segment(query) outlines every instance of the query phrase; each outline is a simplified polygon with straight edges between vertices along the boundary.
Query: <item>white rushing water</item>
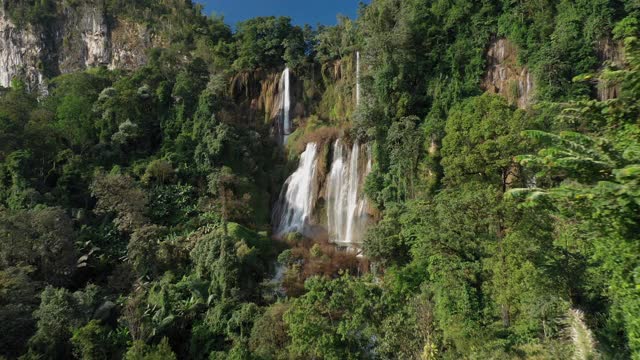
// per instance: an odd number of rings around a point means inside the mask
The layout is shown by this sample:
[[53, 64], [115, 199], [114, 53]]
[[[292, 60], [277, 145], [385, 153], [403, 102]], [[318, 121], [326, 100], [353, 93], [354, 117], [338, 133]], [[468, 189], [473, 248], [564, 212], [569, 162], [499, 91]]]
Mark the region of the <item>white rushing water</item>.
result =
[[305, 150], [301, 155], [298, 168], [286, 181], [276, 208], [275, 215], [275, 235], [281, 236], [291, 232], [299, 232], [304, 234], [308, 228], [315, 201], [316, 188], [317, 156], [317, 145], [314, 143], [308, 143]]
[[361, 148], [358, 142], [354, 143], [350, 151], [340, 139], [333, 144], [333, 159], [330, 172], [327, 181], [327, 215], [329, 235], [331, 241], [338, 244], [350, 246], [360, 243], [368, 221], [367, 209], [368, 205], [362, 189], [365, 178], [371, 170], [371, 160], [370, 151], [367, 146], [365, 153], [368, 159], [363, 169], [361, 163]]
[[281, 110], [282, 108], [282, 120], [283, 142], [286, 144], [288, 137], [291, 133], [290, 106], [291, 108], [290, 91], [290, 69], [286, 68], [281, 75], [279, 87], [283, 92]]
[[360, 95], [361, 97], [360, 90], [360, 51], [356, 52], [356, 105], [360, 105]]

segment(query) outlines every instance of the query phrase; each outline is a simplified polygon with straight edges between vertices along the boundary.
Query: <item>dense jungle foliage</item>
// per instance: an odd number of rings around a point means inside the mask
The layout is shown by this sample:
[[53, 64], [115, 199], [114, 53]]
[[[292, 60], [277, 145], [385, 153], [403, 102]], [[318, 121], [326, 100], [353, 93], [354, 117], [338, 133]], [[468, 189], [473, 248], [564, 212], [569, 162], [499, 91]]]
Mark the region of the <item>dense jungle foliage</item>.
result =
[[[293, 26], [290, 18], [255, 18], [231, 28], [222, 18], [201, 16], [201, 9], [187, 1], [109, 0], [102, 4], [110, 15], [141, 19], [171, 41], [166, 49], [149, 49], [148, 63], [133, 72], [100, 68], [58, 76], [50, 81], [48, 96], [29, 92], [18, 77], [0, 95], [0, 359], [640, 359], [640, 3], [633, 0], [375, 0], [361, 7], [358, 20], [341, 19], [336, 27]], [[321, 137], [338, 128], [374, 147], [374, 167], [366, 182], [367, 195], [380, 216], [364, 237], [364, 260], [293, 234], [284, 242], [271, 240], [270, 209], [292, 164], [272, 136], [271, 124], [248, 116], [239, 107], [230, 84], [240, 74], [277, 73], [289, 65], [302, 87], [307, 116], [298, 118], [292, 142]], [[533, 104], [522, 109], [506, 98], [482, 91], [490, 43], [506, 37], [518, 48], [518, 65], [529, 67], [536, 83]], [[61, 0], [13, 0], [2, 3], [16, 23], [38, 24], [58, 15]], [[603, 38], [624, 47], [624, 66], [601, 62], [597, 48]], [[356, 109], [353, 98], [355, 50], [362, 53], [362, 104]], [[597, 86], [620, 86], [619, 97], [596, 101]], [[285, 269], [282, 292], [271, 281], [278, 267]]]

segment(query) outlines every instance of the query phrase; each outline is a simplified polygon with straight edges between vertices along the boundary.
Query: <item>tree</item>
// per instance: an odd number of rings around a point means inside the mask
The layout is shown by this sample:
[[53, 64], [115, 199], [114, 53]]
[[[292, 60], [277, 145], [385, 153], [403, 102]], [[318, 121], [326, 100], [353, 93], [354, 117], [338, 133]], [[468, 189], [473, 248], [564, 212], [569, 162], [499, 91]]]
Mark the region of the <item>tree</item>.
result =
[[388, 181], [395, 189], [395, 197], [396, 201], [406, 200], [415, 197], [417, 190], [416, 179], [419, 165], [423, 152], [424, 137], [422, 132], [419, 128], [419, 119], [415, 116], [404, 117], [399, 121], [392, 124], [387, 135], [386, 145], [389, 156], [390, 168], [388, 174], [390, 178]]
[[328, 359], [359, 359], [367, 356], [367, 350], [374, 334], [372, 326], [375, 322], [378, 315], [376, 305], [380, 295], [380, 289], [368, 283], [367, 279], [355, 279], [350, 276], [345, 275], [333, 280], [310, 278], [305, 284], [306, 294], [299, 298], [293, 300], [289, 309], [283, 316], [291, 339], [289, 350], [295, 356], [310, 356]]
[[171, 181], [175, 175], [175, 172], [173, 168], [171, 163], [165, 160], [153, 160], [148, 166], [142, 179], [142, 183], [149, 184], [153, 182], [157, 184], [164, 184]]
[[35, 268], [24, 266], [6, 268], [0, 271], [0, 331], [3, 335], [0, 341], [0, 356], [6, 356], [9, 358], [15, 358], [24, 353], [29, 337], [35, 332], [36, 322], [32, 315], [33, 311], [38, 308], [38, 296], [42, 283], [31, 280], [30, 276], [33, 272]]
[[503, 192], [515, 184], [514, 181], [520, 180], [515, 156], [523, 152], [527, 145], [526, 141], [520, 136], [520, 132], [530, 126], [524, 112], [513, 110], [502, 97], [486, 94], [465, 101], [451, 109], [445, 129], [446, 135], [442, 142], [442, 164], [445, 176], [444, 182], [450, 185], [458, 184], [472, 177], [495, 184], [500, 184]]
[[564, 114], [582, 120], [597, 116], [604, 116], [604, 126], [598, 133], [588, 134], [567, 131], [556, 134], [539, 131], [530, 131], [525, 134], [542, 142], [543, 147], [537, 154], [518, 157], [523, 165], [541, 169], [538, 176], [548, 181], [551, 186], [528, 189], [514, 189], [509, 193], [514, 196], [526, 195], [525, 205], [552, 204], [555, 216], [574, 224], [570, 229], [576, 232], [565, 237], [577, 237], [578, 253], [591, 259], [590, 267], [603, 275], [588, 285], [600, 289], [610, 302], [609, 319], [612, 333], [623, 331], [629, 342], [621, 346], [620, 341], [608, 339], [612, 353], [628, 346], [631, 357], [640, 355], [640, 328], [636, 315], [640, 309], [640, 299], [636, 274], [640, 266], [640, 243], [638, 239], [640, 194], [637, 190], [640, 172], [640, 129], [637, 124], [640, 92], [637, 86], [640, 75], [640, 48], [636, 37], [626, 39], [626, 49], [629, 61], [629, 69], [623, 72], [623, 96], [617, 101], [600, 103], [595, 106], [590, 102], [575, 102], [566, 108]]
[[[614, 147], [609, 145], [609, 137], [595, 138], [575, 133], [563, 133], [559, 135], [530, 131], [531, 136], [544, 139], [551, 145], [540, 151], [538, 155], [520, 157], [524, 165], [536, 164], [543, 167], [543, 174], [550, 175], [560, 173], [568, 179], [558, 186], [547, 189], [518, 189], [511, 191], [512, 195], [527, 194], [527, 204], [532, 205], [548, 201], [552, 203], [558, 215], [568, 220], [578, 221], [577, 230], [580, 235], [577, 240], [593, 242], [583, 250], [585, 256], [589, 256], [605, 277], [607, 285], [606, 295], [612, 303], [611, 311], [621, 317], [622, 323], [616, 325], [623, 327], [629, 339], [629, 346], [632, 353], [640, 352], [640, 331], [636, 323], [634, 314], [640, 309], [637, 293], [636, 281], [631, 274], [640, 266], [636, 255], [640, 250], [637, 239], [639, 195], [637, 191], [640, 159], [636, 151], [638, 144], [636, 139], [630, 138]], [[635, 125], [625, 125], [619, 130], [626, 134], [630, 131], [640, 133]]]
[[156, 254], [158, 250], [158, 244], [163, 237], [166, 229], [161, 226], [150, 224], [145, 224], [135, 229], [131, 236], [130, 240], [127, 247], [127, 257], [136, 273], [140, 276], [154, 274], [157, 268]]
[[423, 209], [430, 208], [430, 216], [420, 216], [419, 221], [404, 231], [406, 236], [414, 239], [412, 254], [415, 262], [421, 266], [425, 266], [428, 274], [428, 289], [433, 295], [435, 320], [439, 329], [442, 329], [444, 345], [451, 347], [450, 352], [456, 354], [472, 354], [472, 348], [481, 348], [482, 339], [492, 338], [489, 329], [480, 327], [485, 321], [483, 308], [490, 305], [486, 304], [481, 291], [487, 275], [482, 265], [483, 258], [487, 256], [487, 245], [496, 242], [498, 224], [497, 211], [498, 206], [494, 188], [478, 184], [470, 183], [454, 189], [442, 191], [428, 206], [411, 207], [419, 212]]
[[239, 261], [233, 241], [224, 230], [219, 227], [208, 226], [200, 229], [191, 236], [195, 244], [191, 253], [191, 257], [198, 275], [202, 278], [210, 279], [210, 293], [220, 299], [231, 298], [235, 297], [239, 287], [238, 272]]
[[178, 104], [182, 107], [183, 115], [182, 113], [183, 120], [190, 118], [195, 110], [198, 100], [198, 96], [206, 87], [209, 76], [207, 66], [202, 59], [196, 58], [185, 67], [182, 71], [177, 74], [174, 87], [173, 86], [172, 96]]
[[33, 96], [21, 91], [8, 91], [10, 92], [4, 93], [0, 97], [0, 160], [4, 160], [7, 154], [19, 149], [23, 146], [24, 129], [28, 121], [30, 112], [36, 107], [36, 100]]
[[305, 53], [304, 38], [302, 28], [291, 26], [291, 19], [287, 17], [260, 17], [248, 20], [239, 23], [235, 35], [237, 47], [237, 58], [232, 66], [237, 70], [251, 70], [259, 68], [275, 68], [281, 66], [285, 59], [293, 66], [300, 63], [300, 59], [304, 57]]
[[107, 360], [112, 358], [114, 344], [111, 343], [110, 338], [111, 334], [109, 329], [101, 325], [99, 321], [95, 320], [92, 320], [84, 326], [79, 328], [74, 331], [71, 340], [74, 349], [73, 353], [76, 358], [90, 360]]
[[283, 318], [285, 313], [289, 307], [287, 303], [277, 303], [268, 307], [262, 315], [255, 320], [251, 333], [251, 337], [249, 342], [251, 351], [258, 356], [265, 358], [277, 359], [286, 358], [286, 350], [290, 342], [288, 331]]
[[365, 237], [363, 247], [366, 255], [373, 260], [385, 267], [394, 264], [403, 265], [410, 261], [410, 245], [398, 230], [401, 228], [400, 219], [404, 210], [399, 205], [393, 203], [387, 205], [384, 218], [368, 230]]
[[163, 338], [158, 345], [148, 345], [141, 341], [134, 341], [132, 345], [124, 356], [124, 359], [129, 360], [176, 360], [177, 358], [175, 354], [172, 350], [167, 338]]
[[53, 81], [51, 95], [47, 100], [47, 106], [55, 110], [56, 118], [56, 126], [67, 142], [81, 152], [85, 151], [96, 142], [97, 138], [94, 123], [93, 103], [96, 101], [101, 90], [109, 83], [105, 77], [95, 74], [82, 72], [78, 73], [62, 75]]
[[203, 123], [196, 131], [197, 138], [197, 144], [195, 148], [194, 157], [195, 163], [202, 172], [207, 172], [212, 170], [217, 166], [223, 165], [226, 161], [235, 159], [232, 153], [238, 143], [238, 137], [234, 128], [227, 124], [217, 122], [213, 116], [208, 121]]
[[258, 306], [253, 303], [244, 303], [238, 310], [234, 312], [229, 320], [227, 327], [227, 332], [234, 341], [238, 343], [248, 343], [255, 320], [260, 314], [260, 310]]
[[95, 211], [99, 214], [106, 214], [115, 213], [114, 223], [117, 225], [119, 230], [130, 233], [148, 222], [145, 215], [147, 202], [146, 194], [141, 189], [137, 187], [133, 179], [127, 175], [115, 174], [107, 174], [103, 172], [99, 172], [95, 174], [93, 185], [92, 183], [91, 187], [92, 195], [98, 199]]
[[224, 222], [224, 231], [227, 232], [227, 222], [250, 219], [251, 215], [250, 203], [251, 197], [247, 192], [243, 192], [247, 185], [247, 180], [234, 174], [231, 168], [225, 167], [217, 169], [208, 176], [209, 186], [209, 191], [214, 200], [214, 205], [220, 213]]
[[72, 221], [61, 208], [39, 208], [28, 211], [7, 211], [0, 210], [0, 230], [5, 236], [0, 237], [0, 264], [4, 267], [29, 264], [37, 269], [37, 277], [51, 284], [64, 284], [75, 269], [76, 261], [76, 253], [74, 244], [75, 238]]
[[323, 26], [319, 27], [315, 39], [316, 43], [313, 49], [317, 52], [316, 57], [322, 65], [330, 61], [341, 59], [357, 50], [356, 45], [357, 28], [356, 23], [347, 17], [338, 15], [338, 24], [335, 26]]
[[34, 316], [37, 320], [37, 330], [35, 334], [29, 341], [29, 352], [49, 358], [66, 358], [71, 356], [72, 349], [69, 342], [72, 335], [72, 331], [83, 324], [93, 312], [95, 304], [95, 290], [88, 287], [86, 292], [80, 292], [72, 293], [62, 288], [57, 289], [49, 286], [41, 293], [41, 302], [39, 308], [34, 312]]

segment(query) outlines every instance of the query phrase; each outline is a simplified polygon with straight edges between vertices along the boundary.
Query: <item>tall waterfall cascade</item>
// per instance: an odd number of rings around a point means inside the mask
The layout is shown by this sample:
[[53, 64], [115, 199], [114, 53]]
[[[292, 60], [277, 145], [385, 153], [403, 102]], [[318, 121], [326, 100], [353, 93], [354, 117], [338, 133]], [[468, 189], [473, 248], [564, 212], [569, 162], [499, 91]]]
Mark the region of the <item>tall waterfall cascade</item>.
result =
[[[342, 140], [337, 140], [333, 146], [333, 159], [330, 172], [327, 181], [327, 212], [328, 228], [330, 240], [336, 244], [350, 246], [354, 244], [361, 243], [363, 234], [366, 228], [368, 220], [367, 208], [368, 204], [362, 190], [365, 178], [371, 170], [371, 155], [368, 147], [362, 148], [357, 142], [353, 144], [350, 152]], [[364, 159], [361, 155], [363, 149], [366, 155]], [[363, 165], [362, 159], [367, 161]]]
[[283, 72], [281, 76], [280, 81], [279, 88], [282, 93], [281, 115], [282, 123], [281, 122], [283, 137], [283, 143], [287, 144], [287, 140], [292, 131], [291, 127], [290, 110], [291, 106], [290, 91], [290, 69], [287, 67]]
[[[350, 146], [343, 140], [338, 139], [332, 145], [332, 160], [324, 181], [316, 177], [320, 176], [317, 170], [319, 151], [316, 143], [308, 143], [300, 158], [298, 168], [286, 181], [274, 212], [274, 231], [276, 236], [282, 236], [291, 232], [298, 232], [306, 236], [316, 236], [318, 227], [325, 228], [329, 241], [337, 245], [353, 248], [360, 244], [369, 221], [368, 204], [363, 188], [366, 176], [370, 173], [372, 165], [371, 148], [356, 142]], [[321, 207], [327, 214], [314, 214], [317, 200], [322, 197], [325, 201], [325, 206]], [[326, 219], [326, 224], [313, 223], [318, 219]], [[323, 188], [318, 184], [325, 184]]]
[[360, 78], [360, 53], [358, 50], [356, 53], [356, 105], [360, 104], [361, 91]]
[[306, 233], [309, 227], [315, 201], [316, 188], [317, 158], [317, 145], [314, 143], [308, 143], [305, 150], [301, 155], [298, 168], [286, 181], [275, 209], [274, 215], [275, 233], [278, 237], [292, 232]]

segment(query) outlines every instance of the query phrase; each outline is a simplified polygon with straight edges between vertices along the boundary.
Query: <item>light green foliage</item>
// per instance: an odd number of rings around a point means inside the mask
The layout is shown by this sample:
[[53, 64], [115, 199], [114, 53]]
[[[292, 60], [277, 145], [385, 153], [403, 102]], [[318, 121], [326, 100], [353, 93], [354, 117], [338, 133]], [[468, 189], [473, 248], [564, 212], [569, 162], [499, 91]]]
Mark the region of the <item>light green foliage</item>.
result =
[[236, 138], [233, 128], [226, 124], [215, 122], [215, 118], [207, 119], [207, 123], [202, 126], [196, 134], [198, 135], [198, 144], [196, 147], [194, 157], [196, 164], [204, 171], [211, 171], [217, 165], [221, 165], [223, 156], [229, 153]]
[[[639, 332], [636, 317], [638, 306], [637, 282], [633, 273], [638, 269], [638, 243], [636, 238], [638, 195], [637, 189], [638, 159], [636, 150], [638, 146], [637, 111], [635, 104], [640, 94], [635, 87], [636, 70], [638, 65], [634, 40], [628, 40], [627, 45], [631, 65], [623, 85], [626, 94], [619, 100], [623, 112], [617, 113], [615, 102], [603, 104], [602, 114], [606, 117], [602, 133], [590, 134], [563, 132], [558, 135], [542, 132], [527, 132], [529, 136], [541, 140], [545, 147], [536, 155], [519, 157], [523, 164], [537, 165], [541, 168], [540, 177], [562, 176], [563, 182], [547, 189], [518, 189], [511, 192], [513, 196], [526, 195], [528, 206], [549, 202], [555, 206], [557, 216], [576, 222], [579, 240], [590, 242], [579, 247], [581, 255], [592, 259], [594, 270], [602, 273], [607, 289], [604, 295], [611, 301], [610, 314], [613, 327], [623, 327], [629, 339], [629, 347], [633, 356], [637, 356], [639, 349]], [[565, 110], [585, 118], [591, 118], [594, 107], [580, 102]], [[615, 340], [609, 346], [618, 347]]]
[[70, 348], [66, 342], [71, 336], [71, 332], [72, 328], [79, 325], [79, 315], [75, 307], [76, 303], [71, 293], [64, 289], [56, 289], [52, 287], [47, 287], [41, 295], [41, 303], [39, 309], [34, 312], [34, 316], [37, 320], [37, 332], [29, 341], [30, 350], [34, 350], [40, 353], [45, 354], [51, 357], [63, 356], [70, 353]]
[[395, 184], [395, 192], [394, 201], [400, 201], [414, 198], [419, 190], [418, 177], [420, 161], [424, 153], [423, 145], [424, 141], [422, 132], [418, 124], [420, 120], [416, 116], [404, 117], [392, 124], [387, 135], [386, 144], [388, 153], [389, 169], [388, 177], [387, 181], [391, 184]]
[[254, 69], [261, 66], [268, 68], [276, 67], [284, 62], [293, 67], [298, 66], [304, 58], [306, 47], [303, 31], [300, 27], [291, 26], [291, 19], [287, 17], [261, 17], [252, 19], [239, 23], [235, 37], [237, 45], [238, 57], [232, 66], [237, 70], [243, 70]]
[[146, 301], [147, 305], [145, 311], [149, 316], [151, 337], [157, 337], [167, 335], [179, 329], [189, 323], [190, 319], [194, 317], [205, 308], [209, 300], [208, 297], [207, 282], [199, 279], [195, 276], [184, 277], [178, 280], [172, 273], [167, 272], [161, 279], [151, 285]]
[[134, 123], [128, 119], [122, 123], [118, 127], [118, 131], [112, 135], [111, 139], [113, 143], [123, 146], [129, 145], [132, 142], [139, 136], [138, 126]]
[[333, 60], [344, 59], [350, 59], [350, 55], [358, 49], [355, 46], [358, 35], [357, 27], [356, 23], [347, 17], [342, 16], [338, 16], [338, 25], [325, 27], [320, 28], [316, 36], [317, 45], [313, 48], [317, 52], [316, 57], [320, 63], [326, 63]]
[[163, 160], [153, 160], [148, 166], [142, 179], [143, 182], [147, 184], [153, 183], [160, 184], [164, 184], [171, 181], [175, 175], [175, 172], [170, 162]]
[[124, 359], [129, 360], [176, 360], [177, 358], [168, 342], [167, 338], [163, 338], [158, 345], [148, 345], [141, 341], [134, 341], [133, 344], [125, 354]]
[[[579, 1], [542, 1], [513, 3], [508, 6], [498, 20], [500, 32], [516, 43], [522, 49], [520, 59], [532, 68], [537, 79], [539, 88], [536, 93], [539, 98], [553, 100], [570, 96], [585, 95], [589, 91], [582, 83], [572, 83], [571, 79], [576, 75], [590, 72], [598, 66], [593, 46], [594, 42], [601, 40], [613, 26], [615, 7], [608, 1], [595, 1], [581, 0]], [[548, 21], [552, 16], [556, 21]]]
[[112, 335], [107, 327], [102, 326], [99, 321], [92, 320], [84, 326], [75, 330], [71, 339], [74, 348], [73, 353], [77, 358], [92, 360], [106, 360], [111, 358], [111, 354], [114, 349], [110, 337]]
[[95, 142], [96, 138], [94, 123], [93, 103], [97, 100], [101, 90], [110, 82], [107, 74], [103, 72], [80, 72], [82, 73], [69, 74], [58, 77], [52, 82], [51, 97], [47, 98], [47, 105], [56, 115], [56, 125], [62, 134], [73, 146], [77, 146], [84, 150]]
[[237, 291], [238, 279], [238, 269], [237, 267], [238, 259], [232, 239], [219, 228], [207, 227], [199, 229], [197, 233], [191, 236], [195, 238], [196, 244], [191, 254], [197, 273], [201, 278], [211, 279], [210, 292], [220, 298], [231, 296]]
[[513, 110], [502, 97], [486, 94], [480, 97], [471, 98], [450, 110], [445, 129], [446, 135], [442, 141], [442, 164], [445, 175], [444, 182], [453, 185], [465, 182], [472, 178], [496, 184], [502, 184], [505, 189], [513, 185], [514, 179], [518, 178], [518, 170], [514, 163], [514, 157], [526, 150], [526, 143], [520, 135], [522, 130], [531, 128], [531, 124], [527, 122], [527, 115], [523, 112]]
[[442, 329], [444, 342], [451, 344], [459, 353], [470, 353], [473, 348], [481, 344], [483, 337], [490, 337], [488, 329], [481, 330], [480, 326], [484, 303], [480, 290], [485, 279], [485, 274], [480, 260], [486, 255], [485, 244], [496, 240], [497, 222], [495, 190], [479, 185], [469, 185], [454, 191], [450, 189], [438, 195], [431, 207], [431, 216], [426, 217], [414, 227], [417, 239], [413, 252], [415, 258], [425, 260], [435, 304], [434, 312], [440, 329]]
[[229, 320], [227, 327], [227, 333], [231, 334], [235, 341], [243, 342], [249, 339], [255, 320], [260, 314], [260, 310], [258, 306], [252, 303], [244, 303], [239, 309], [234, 312]]
[[332, 281], [315, 278], [309, 279], [305, 285], [307, 293], [292, 302], [291, 307], [285, 314], [284, 319], [291, 337], [290, 351], [297, 356], [311, 356], [329, 359], [356, 359], [366, 357], [366, 349], [373, 334], [370, 327], [371, 317], [376, 315], [377, 301], [380, 295], [380, 289], [365, 281], [361, 281], [346, 275]]
[[385, 309], [385, 316], [379, 328], [379, 343], [376, 348], [381, 357], [398, 358], [437, 359], [440, 352], [438, 347], [441, 340], [441, 334], [435, 324], [433, 300], [427, 291], [407, 296], [395, 292], [393, 288], [394, 282], [404, 282], [396, 273], [390, 272], [388, 275], [387, 296], [384, 300], [389, 307]]
[[384, 218], [367, 231], [363, 247], [367, 256], [384, 265], [398, 264], [402, 265], [409, 261], [409, 253], [410, 247], [407, 243], [407, 239], [398, 232], [398, 228], [400, 228], [400, 217], [402, 214], [402, 208], [396, 204], [387, 205], [387, 207]]

